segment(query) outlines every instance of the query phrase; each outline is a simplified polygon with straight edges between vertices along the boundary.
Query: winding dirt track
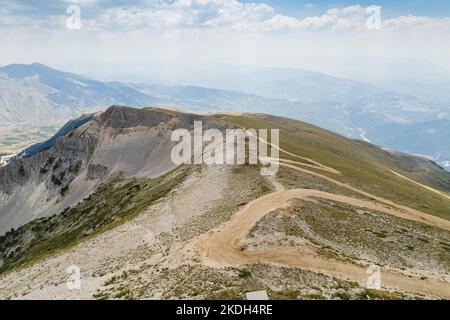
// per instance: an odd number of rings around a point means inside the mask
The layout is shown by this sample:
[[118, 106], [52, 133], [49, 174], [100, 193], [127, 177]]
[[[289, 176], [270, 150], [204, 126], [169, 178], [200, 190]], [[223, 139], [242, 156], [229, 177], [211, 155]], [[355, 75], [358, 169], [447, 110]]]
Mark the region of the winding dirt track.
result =
[[[385, 205], [384, 207], [378, 206], [378, 208], [384, 208], [383, 210], [379, 209], [375, 209], [401, 218], [424, 223], [445, 230], [450, 231], [450, 221], [404, 206], [396, 203], [392, 201], [372, 194], [361, 190], [357, 188], [324, 175], [305, 169], [293, 165], [280, 162], [280, 165], [302, 172], [314, 175], [342, 187], [376, 201]], [[356, 199], [345, 197], [348, 201], [352, 201]], [[368, 202], [364, 202], [369, 205], [374, 203]], [[333, 193], [328, 195], [336, 196]], [[339, 201], [343, 203], [347, 201]], [[365, 205], [360, 206], [365, 208]], [[303, 190], [302, 188], [297, 190]]]
[[433, 192], [438, 194], [450, 200], [450, 196], [442, 192], [428, 186], [422, 184], [404, 176], [392, 170], [388, 169], [390, 172], [404, 179], [409, 181], [426, 189]]
[[[329, 177], [294, 165], [295, 161], [279, 159], [279, 164], [289, 168], [317, 176], [328, 181], [376, 201], [376, 202], [353, 198], [310, 189], [297, 189], [285, 190], [280, 184], [276, 183], [277, 191], [261, 197], [249, 203], [226, 223], [207, 233], [202, 235], [196, 239], [196, 247], [203, 263], [210, 266], [237, 265], [253, 264], [262, 261], [300, 268], [353, 280], [365, 285], [367, 278], [366, 267], [339, 260], [323, 258], [317, 254], [314, 247], [309, 245], [293, 247], [274, 247], [265, 249], [245, 250], [240, 246], [240, 241], [260, 219], [270, 212], [282, 206], [290, 199], [309, 199], [313, 197], [335, 201], [366, 209], [376, 210], [402, 218], [417, 221], [450, 231], [450, 221], [445, 220], [395, 203], [389, 200], [371, 194], [349, 185], [335, 180]], [[399, 270], [389, 269], [381, 269], [381, 276], [382, 283], [384, 288], [397, 289], [408, 292], [443, 298], [450, 299], [450, 283], [438, 277], [427, 275], [427, 280], [420, 279], [421, 275], [406, 274]], [[303, 160], [316, 164], [316, 169], [339, 174], [339, 172], [309, 159], [297, 156]], [[298, 161], [297, 165], [305, 166], [305, 164]]]

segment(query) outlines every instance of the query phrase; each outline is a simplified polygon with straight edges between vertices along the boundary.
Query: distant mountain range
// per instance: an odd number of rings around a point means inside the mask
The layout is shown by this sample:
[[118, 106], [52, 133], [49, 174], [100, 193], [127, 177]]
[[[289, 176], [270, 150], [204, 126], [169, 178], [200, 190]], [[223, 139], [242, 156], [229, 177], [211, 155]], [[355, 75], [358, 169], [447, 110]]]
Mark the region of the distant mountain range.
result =
[[314, 70], [330, 75], [342, 78], [366, 82], [395, 92], [412, 95], [439, 104], [447, 105], [450, 100], [450, 69], [443, 65], [441, 66], [433, 62], [419, 59], [403, 57], [394, 58], [390, 57], [322, 57], [320, 58], [310, 59], [304, 62], [305, 66]]
[[70, 73], [58, 71], [41, 64], [36, 63], [28, 65], [15, 64], [0, 68], [0, 123], [5, 122], [21, 123], [26, 122], [53, 123], [59, 120], [67, 120], [80, 113], [92, 110], [101, 109], [117, 102], [139, 106], [143, 106], [152, 102], [151, 98], [129, 87], [116, 82], [106, 83], [89, 79]]
[[[370, 141], [384, 147], [424, 156], [450, 168], [450, 147], [448, 143], [449, 111], [441, 104], [437, 105], [413, 96], [388, 91], [366, 83], [342, 79], [304, 70], [248, 67], [238, 67], [225, 73], [221, 70], [209, 69], [199, 78], [193, 78], [193, 83], [209, 86], [189, 85], [161, 85], [142, 83], [101, 82], [71, 73], [59, 71], [36, 62], [30, 65], [15, 64], [0, 68], [0, 124], [10, 128], [58, 125], [82, 113], [104, 109], [113, 104], [122, 104], [136, 107], [153, 106], [178, 108], [198, 112], [219, 112], [234, 111], [257, 112], [285, 116], [305, 121], [350, 137]], [[433, 129], [434, 122], [440, 126], [433, 131], [416, 129], [424, 126]], [[1, 133], [3, 140], [11, 136], [10, 131]], [[30, 135], [25, 135], [23, 139], [31, 139]], [[184, 83], [186, 79], [180, 79], [180, 83]]]

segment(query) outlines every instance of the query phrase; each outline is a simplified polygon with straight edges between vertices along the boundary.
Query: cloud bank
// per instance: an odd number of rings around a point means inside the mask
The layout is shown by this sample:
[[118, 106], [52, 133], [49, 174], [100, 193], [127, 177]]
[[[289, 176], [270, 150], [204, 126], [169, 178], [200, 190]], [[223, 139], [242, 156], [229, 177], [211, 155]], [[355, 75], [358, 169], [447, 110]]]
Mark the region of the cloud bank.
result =
[[[0, 63], [6, 64], [15, 58], [25, 60], [51, 60], [59, 64], [93, 61], [117, 61], [153, 59], [171, 59], [191, 61], [199, 63], [206, 60], [258, 64], [295, 66], [296, 60], [313, 56], [350, 56], [417, 57], [449, 64], [450, 50], [450, 18], [406, 15], [385, 19], [381, 7], [380, 26], [375, 30], [368, 28], [367, 21], [372, 15], [366, 6], [358, 5], [328, 8], [322, 14], [300, 18], [283, 14], [267, 3], [261, 2], [243, 2], [236, 0], [118, 0], [84, 0], [50, 1], [24, 0], [13, 2], [0, 0], [0, 28], [5, 48], [0, 59]], [[67, 9], [71, 4], [80, 7], [82, 29], [78, 30], [67, 30]], [[304, 8], [314, 8], [315, 4], [309, 3]]]

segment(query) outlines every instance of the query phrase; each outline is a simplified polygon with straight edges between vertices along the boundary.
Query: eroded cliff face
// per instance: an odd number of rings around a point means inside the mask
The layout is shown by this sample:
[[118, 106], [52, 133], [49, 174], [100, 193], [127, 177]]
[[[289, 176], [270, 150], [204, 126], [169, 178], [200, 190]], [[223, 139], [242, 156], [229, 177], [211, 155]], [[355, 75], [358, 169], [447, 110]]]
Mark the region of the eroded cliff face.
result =
[[59, 138], [50, 148], [37, 153], [29, 157], [14, 160], [0, 169], [0, 235], [13, 227], [17, 227], [35, 218], [53, 214], [59, 211], [64, 206], [68, 206], [80, 200], [90, 192], [96, 183], [89, 183], [86, 189], [81, 186], [86, 166], [91, 161], [93, 153], [98, 143], [98, 135], [92, 134], [83, 134], [78, 131], [81, 127]]
[[136, 109], [118, 106], [112, 106], [103, 113], [92, 115], [89, 121], [67, 132], [33, 154], [16, 159], [0, 169], [0, 234], [34, 219], [55, 214], [79, 202], [93, 192], [101, 182], [114, 175], [139, 176], [150, 178], [158, 177], [174, 167], [170, 157], [173, 144], [171, 137], [172, 130], [179, 128], [193, 129], [194, 120], [202, 120], [207, 127], [225, 128], [224, 124], [211, 118], [179, 113], [172, 113], [158, 109]]

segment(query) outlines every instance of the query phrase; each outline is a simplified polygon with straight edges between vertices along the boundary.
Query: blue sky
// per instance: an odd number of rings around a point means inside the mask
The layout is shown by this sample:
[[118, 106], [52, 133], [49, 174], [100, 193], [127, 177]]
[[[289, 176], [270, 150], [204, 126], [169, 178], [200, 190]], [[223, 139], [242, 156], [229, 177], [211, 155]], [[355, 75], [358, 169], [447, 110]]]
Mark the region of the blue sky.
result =
[[[298, 18], [303, 18], [313, 15], [320, 15], [328, 9], [335, 7], [340, 8], [355, 5], [368, 6], [373, 5], [382, 6], [386, 18], [391, 18], [403, 15], [411, 15], [437, 17], [450, 17], [450, 4], [448, 0], [340, 0], [325, 1], [317, 0], [241, 0], [242, 3], [266, 3], [273, 7], [277, 12]], [[23, 8], [17, 11], [31, 17], [35, 16], [54, 15], [60, 14], [70, 4], [77, 4], [86, 9], [86, 14], [91, 14], [100, 10], [115, 7], [145, 6], [150, 7], [152, 4], [162, 0], [51, 0], [47, 1], [35, 0], [19, 0], [15, 1], [5, 0], [0, 0], [0, 5], [6, 7], [13, 3]], [[168, 2], [174, 2], [174, 0], [165, 0]]]
[[[257, 2], [264, 2], [269, 4], [284, 14], [295, 16], [299, 18], [303, 18], [312, 14], [316, 14], [317, 15], [331, 7], [344, 7], [354, 5], [368, 6], [373, 5], [382, 6], [385, 14], [387, 18], [390, 18], [401, 15], [424, 15], [434, 17], [450, 16], [450, 4], [448, 0], [359, 0], [338, 0], [330, 1], [296, 0], [266, 0]], [[251, 0], [245, 0], [241, 2], [255, 2]]]
[[[296, 67], [317, 57], [333, 58], [370, 57], [393, 59], [422, 59], [450, 67], [450, 0], [372, 0], [334, 0], [330, 1], [298, 0], [63, 0], [56, 1], [26, 0], [0, 0], [0, 33], [2, 37], [2, 49], [0, 53], [0, 65], [17, 62], [41, 62], [73, 70], [84, 65], [86, 69], [97, 67], [101, 64], [114, 64], [116, 69], [124, 69], [158, 61], [202, 64], [206, 62], [233, 63], [270, 66]], [[71, 16], [66, 10], [75, 3], [81, 11], [79, 28], [68, 27]], [[372, 4], [383, 8], [376, 28], [369, 27], [370, 15], [367, 10]]]
[[[235, 1], [248, 4], [266, 4], [272, 7], [276, 13], [299, 19], [303, 19], [313, 16], [321, 16], [331, 8], [343, 8], [351, 6], [358, 6], [367, 7], [371, 5], [381, 6], [383, 9], [383, 19], [390, 19], [401, 16], [423, 16], [440, 18], [445, 17], [450, 17], [450, 2], [446, 0], [336, 0], [329, 1], [315, 0], [223, 0], [224, 2], [229, 1]], [[47, 1], [35, 0], [18, 0], [14, 1], [6, 0], [0, 0], [0, 28], [2, 25], [2, 15], [15, 14], [32, 19], [41, 19], [45, 17], [60, 16], [64, 14], [67, 7], [72, 4], [80, 6], [83, 10], [83, 15], [87, 18], [94, 18], [106, 10], [114, 8], [127, 8], [134, 7], [146, 9], [154, 8], [161, 3], [173, 3], [190, 0], [51, 0]]]

